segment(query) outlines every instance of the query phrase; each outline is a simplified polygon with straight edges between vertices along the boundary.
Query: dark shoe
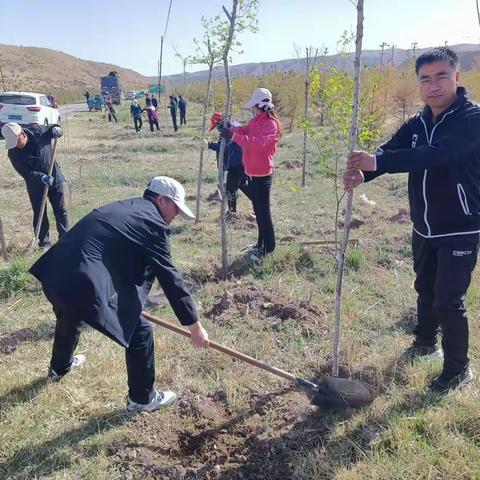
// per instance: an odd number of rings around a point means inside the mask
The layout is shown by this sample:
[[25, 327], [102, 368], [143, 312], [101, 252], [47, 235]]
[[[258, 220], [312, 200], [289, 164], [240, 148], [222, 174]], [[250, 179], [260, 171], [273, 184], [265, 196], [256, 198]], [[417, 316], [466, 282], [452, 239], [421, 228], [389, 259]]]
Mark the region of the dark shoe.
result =
[[440, 394], [445, 394], [451, 391], [461, 387], [471, 382], [474, 378], [473, 373], [470, 367], [468, 367], [461, 373], [452, 373], [444, 370], [441, 374], [430, 383], [429, 388], [431, 391]]
[[[85, 362], [86, 358], [84, 354], [78, 354], [72, 357], [72, 363], [70, 369], [81, 367]], [[50, 367], [49, 367], [48, 371], [47, 380], [51, 382], [55, 382], [60, 380], [60, 379], [69, 372], [62, 373], [64, 374], [59, 374], [54, 370]]]
[[443, 360], [443, 352], [438, 345], [432, 346], [424, 346], [420, 344], [415, 340], [409, 348], [403, 353], [401, 358], [407, 361], [422, 360]]
[[49, 241], [45, 241], [43, 242], [39, 242], [39, 248], [41, 248], [45, 250], [48, 250], [51, 246], [51, 242]]

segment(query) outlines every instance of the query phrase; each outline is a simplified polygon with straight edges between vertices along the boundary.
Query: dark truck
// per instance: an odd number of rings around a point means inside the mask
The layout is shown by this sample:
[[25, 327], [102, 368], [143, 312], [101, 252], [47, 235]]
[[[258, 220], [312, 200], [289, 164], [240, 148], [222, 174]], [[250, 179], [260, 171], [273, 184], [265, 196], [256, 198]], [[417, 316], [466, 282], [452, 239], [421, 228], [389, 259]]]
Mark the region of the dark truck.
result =
[[102, 96], [106, 98], [111, 97], [113, 103], [120, 106], [122, 92], [120, 80], [117, 72], [113, 71], [106, 76], [101, 77], [100, 85], [101, 91]]

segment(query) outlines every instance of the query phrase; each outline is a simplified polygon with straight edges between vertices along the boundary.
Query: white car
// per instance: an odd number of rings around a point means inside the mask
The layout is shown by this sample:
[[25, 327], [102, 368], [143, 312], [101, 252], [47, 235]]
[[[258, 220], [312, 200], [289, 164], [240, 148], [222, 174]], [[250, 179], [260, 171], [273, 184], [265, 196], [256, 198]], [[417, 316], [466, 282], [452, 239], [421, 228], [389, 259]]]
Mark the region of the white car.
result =
[[0, 95], [0, 127], [4, 124], [10, 122], [15, 122], [21, 125], [37, 124], [44, 125], [59, 124], [61, 120], [59, 112], [57, 108], [53, 108], [47, 96], [39, 93], [23, 92], [2, 92]]
[[127, 91], [125, 94], [125, 100], [132, 100], [136, 98], [136, 92], [134, 91]]

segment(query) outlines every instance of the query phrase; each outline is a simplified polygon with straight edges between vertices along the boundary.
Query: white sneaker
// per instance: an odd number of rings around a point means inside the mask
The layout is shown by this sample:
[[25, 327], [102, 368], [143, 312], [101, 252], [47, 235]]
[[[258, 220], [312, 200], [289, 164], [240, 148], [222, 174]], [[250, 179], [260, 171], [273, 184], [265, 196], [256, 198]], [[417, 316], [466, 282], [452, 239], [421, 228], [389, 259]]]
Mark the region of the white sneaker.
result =
[[241, 249], [241, 252], [248, 252], [246, 253], [253, 252], [254, 250], [258, 250], [258, 245], [256, 244], [250, 244], [248, 245], [247, 245]]
[[264, 258], [264, 255], [260, 249], [255, 249], [251, 251], [250, 251], [248, 255], [249, 260], [253, 262], [258, 263], [262, 262]]
[[167, 407], [171, 405], [176, 401], [177, 397], [176, 393], [171, 391], [163, 391], [155, 390], [155, 394], [151, 401], [147, 404], [143, 404], [137, 403], [133, 401], [127, 395], [127, 402], [126, 411], [131, 413], [136, 412], [152, 412], [161, 408]]
[[[83, 354], [78, 354], [72, 357], [72, 363], [70, 369], [81, 367], [85, 362], [87, 357]], [[67, 372], [63, 373], [64, 374], [59, 374], [54, 370], [50, 367], [48, 371], [48, 373], [47, 377], [49, 381], [57, 381], [61, 379]]]

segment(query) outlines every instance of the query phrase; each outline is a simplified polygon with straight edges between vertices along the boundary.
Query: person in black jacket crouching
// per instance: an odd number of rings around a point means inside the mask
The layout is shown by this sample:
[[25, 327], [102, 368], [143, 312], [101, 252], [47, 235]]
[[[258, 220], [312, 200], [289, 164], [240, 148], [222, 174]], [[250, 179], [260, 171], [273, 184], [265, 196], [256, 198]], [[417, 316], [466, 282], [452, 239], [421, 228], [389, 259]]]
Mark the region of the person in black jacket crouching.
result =
[[[48, 196], [56, 221], [57, 232], [60, 240], [68, 230], [68, 217], [65, 203], [64, 188], [64, 177], [59, 164], [56, 163], [51, 176], [48, 175], [52, 152], [51, 145], [52, 138], [60, 138], [63, 134], [61, 127], [55, 124], [49, 127], [34, 125], [23, 128], [16, 123], [6, 123], [2, 128], [1, 132], [6, 141], [6, 147], [8, 151], [8, 156], [14, 168], [24, 178], [33, 212], [33, 228], [35, 228], [38, 222], [45, 185], [49, 185]], [[39, 232], [39, 247], [50, 247], [49, 222], [46, 209]]]
[[[468, 327], [465, 298], [477, 260], [480, 229], [480, 107], [469, 99], [464, 88], [459, 86], [458, 57], [450, 48], [443, 47], [428, 51], [417, 58], [416, 67], [420, 96], [426, 105], [421, 112], [407, 121], [375, 154], [359, 151], [353, 152], [348, 158], [348, 169], [344, 174], [344, 189], [351, 191], [359, 185], [385, 173], [408, 172], [409, 203], [413, 225], [412, 243], [414, 268], [416, 274], [415, 287], [418, 294], [416, 338], [405, 354], [411, 358], [444, 357], [443, 372], [429, 384], [432, 390], [443, 394], [473, 380], [468, 355]], [[442, 330], [442, 351], [437, 345], [437, 331]]]
[[169, 242], [169, 224], [179, 214], [188, 220], [195, 217], [184, 203], [185, 191], [179, 182], [167, 177], [155, 177], [149, 183], [143, 197], [118, 201], [95, 209], [78, 222], [66, 235], [34, 264], [30, 271], [42, 284], [44, 293], [52, 305], [57, 319], [48, 379], [58, 380], [75, 367], [85, 363], [84, 355], [73, 355], [79, 339], [81, 323], [86, 323], [115, 341], [125, 348], [129, 390], [126, 411], [153, 411], [172, 404], [176, 398], [175, 392], [164, 392], [154, 389], [155, 370], [153, 333], [151, 325], [140, 313], [156, 276], [181, 325], [189, 326], [193, 343], [200, 347], [209, 347], [208, 335], [200, 323], [193, 300], [171, 258]]

